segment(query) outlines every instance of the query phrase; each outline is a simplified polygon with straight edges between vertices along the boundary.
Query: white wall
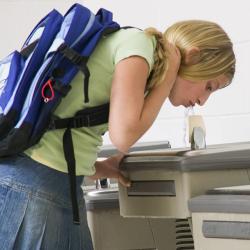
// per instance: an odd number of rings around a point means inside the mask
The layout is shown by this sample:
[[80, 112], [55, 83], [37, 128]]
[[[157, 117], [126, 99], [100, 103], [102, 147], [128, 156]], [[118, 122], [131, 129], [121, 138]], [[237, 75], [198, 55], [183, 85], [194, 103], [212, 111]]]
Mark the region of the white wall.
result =
[[[205, 107], [195, 107], [195, 114], [203, 114], [207, 130], [207, 144], [244, 141], [250, 140], [250, 86], [248, 76], [248, 69], [249, 65], [248, 61], [250, 54], [250, 32], [249, 27], [250, 19], [248, 1], [244, 0], [233, 1], [223, 0], [209, 0], [205, 1], [199, 0], [191, 0], [187, 1], [181, 0], [156, 0], [152, 1], [138, 0], [128, 0], [124, 1], [114, 0], [87, 0], [78, 2], [84, 4], [95, 13], [101, 6], [114, 12], [114, 17], [120, 24], [125, 26], [129, 25], [144, 28], [150, 26], [154, 26], [162, 30], [176, 21], [187, 19], [205, 19], [217, 22], [224, 28], [232, 39], [235, 45], [235, 51], [237, 58], [237, 66], [235, 79], [229, 87], [219, 91], [210, 97]], [[49, 0], [0, 0], [0, 30], [1, 34], [0, 59], [15, 49], [19, 49], [22, 43], [33, 27], [50, 9], [55, 8], [64, 13], [75, 1]], [[169, 140], [173, 147], [180, 147], [184, 146], [183, 138], [184, 136], [184, 107], [175, 108], [167, 101], [162, 108], [157, 120], [147, 133], [139, 141]], [[107, 133], [104, 137], [104, 144], [110, 143]]]

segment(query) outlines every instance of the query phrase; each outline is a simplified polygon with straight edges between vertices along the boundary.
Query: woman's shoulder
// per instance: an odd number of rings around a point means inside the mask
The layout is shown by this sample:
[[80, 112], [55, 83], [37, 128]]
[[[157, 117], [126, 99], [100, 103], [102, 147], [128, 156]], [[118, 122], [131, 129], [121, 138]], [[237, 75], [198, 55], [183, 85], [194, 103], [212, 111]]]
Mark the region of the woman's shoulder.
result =
[[124, 41], [131, 41], [129, 42], [137, 41], [151, 43], [152, 43], [153, 46], [155, 42], [155, 38], [146, 34], [143, 30], [137, 28], [131, 27], [124, 27], [126, 28], [122, 28], [114, 33], [112, 39], [116, 39], [121, 42]]
[[154, 62], [154, 52], [156, 45], [155, 39], [154, 37], [147, 34], [142, 30], [135, 28], [122, 28], [114, 34], [114, 37], [110, 44], [112, 44], [112, 46], [114, 50], [114, 59], [113, 57], [114, 64], [116, 64], [120, 61], [131, 56], [139, 56], [145, 58], [149, 65], [151, 70], [152, 67]]

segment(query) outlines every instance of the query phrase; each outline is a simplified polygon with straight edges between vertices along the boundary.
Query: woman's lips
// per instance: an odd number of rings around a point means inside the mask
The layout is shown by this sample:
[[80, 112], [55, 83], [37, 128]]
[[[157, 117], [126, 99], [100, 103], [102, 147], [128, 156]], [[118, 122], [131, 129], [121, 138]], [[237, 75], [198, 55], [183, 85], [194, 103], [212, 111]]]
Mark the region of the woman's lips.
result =
[[191, 101], [190, 101], [185, 104], [182, 105], [187, 108], [188, 107], [193, 106], [191, 107], [195, 106], [195, 103]]
[[195, 103], [191, 101], [189, 101], [189, 105], [191, 106], [195, 106]]

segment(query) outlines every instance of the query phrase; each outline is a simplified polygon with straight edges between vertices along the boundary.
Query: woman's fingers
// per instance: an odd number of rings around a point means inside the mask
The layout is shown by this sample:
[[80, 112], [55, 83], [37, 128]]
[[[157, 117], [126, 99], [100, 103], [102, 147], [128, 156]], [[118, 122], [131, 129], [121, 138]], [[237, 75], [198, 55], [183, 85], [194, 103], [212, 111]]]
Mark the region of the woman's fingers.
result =
[[131, 185], [131, 181], [127, 178], [120, 172], [118, 176], [118, 180], [120, 184], [121, 184], [125, 187], [130, 187]]
[[109, 174], [110, 174], [110, 178], [114, 178], [118, 180], [119, 183], [125, 187], [129, 187], [131, 185], [131, 181], [125, 176], [124, 175], [121, 170], [120, 170], [116, 167], [112, 168], [111, 167]]
[[97, 161], [95, 165], [96, 173], [92, 176], [89, 178], [93, 179], [110, 178], [114, 178], [118, 180], [122, 185], [126, 187], [130, 186], [130, 180], [126, 177], [123, 174], [119, 168], [119, 164], [121, 159], [122, 159], [122, 156], [118, 156], [114, 157], [111, 157], [106, 160], [102, 161]]

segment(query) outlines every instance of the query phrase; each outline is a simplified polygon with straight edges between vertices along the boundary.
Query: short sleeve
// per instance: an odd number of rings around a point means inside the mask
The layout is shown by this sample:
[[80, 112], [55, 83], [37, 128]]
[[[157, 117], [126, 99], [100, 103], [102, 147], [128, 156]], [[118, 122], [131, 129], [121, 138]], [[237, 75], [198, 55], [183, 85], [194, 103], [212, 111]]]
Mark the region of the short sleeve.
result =
[[114, 64], [116, 64], [120, 61], [131, 56], [138, 56], [142, 57], [148, 62], [149, 68], [149, 74], [152, 69], [154, 62], [154, 56], [155, 42], [156, 44], [154, 37], [151, 37], [145, 34], [143, 31], [135, 29], [127, 29], [122, 32], [122, 33], [119, 38], [114, 56]]

